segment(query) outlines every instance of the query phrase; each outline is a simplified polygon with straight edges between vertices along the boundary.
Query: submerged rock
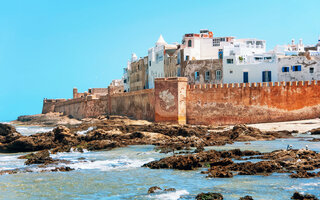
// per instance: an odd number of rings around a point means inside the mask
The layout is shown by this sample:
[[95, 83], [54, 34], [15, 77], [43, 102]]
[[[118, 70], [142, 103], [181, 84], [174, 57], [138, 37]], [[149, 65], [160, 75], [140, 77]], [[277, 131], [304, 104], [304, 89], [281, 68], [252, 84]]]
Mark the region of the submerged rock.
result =
[[213, 193], [210, 192], [206, 193], [201, 193], [196, 196], [196, 200], [223, 200], [223, 196], [219, 193]]
[[291, 199], [296, 200], [319, 200], [316, 196], [309, 194], [304, 194], [306, 195], [302, 194], [298, 193], [300, 192], [295, 192], [291, 198]]
[[154, 193], [162, 191], [162, 189], [161, 188], [157, 186], [152, 186], [154, 187], [150, 187], [148, 190], [148, 194]]
[[246, 195], [248, 196], [242, 197], [238, 200], [255, 200], [251, 197], [253, 196]]

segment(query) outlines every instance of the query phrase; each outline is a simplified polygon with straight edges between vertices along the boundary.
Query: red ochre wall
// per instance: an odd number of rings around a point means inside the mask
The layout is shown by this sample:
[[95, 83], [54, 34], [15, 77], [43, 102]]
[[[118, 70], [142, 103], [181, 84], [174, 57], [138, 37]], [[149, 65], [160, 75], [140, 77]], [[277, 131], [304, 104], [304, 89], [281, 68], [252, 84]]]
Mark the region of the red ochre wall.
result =
[[287, 121], [315, 118], [320, 117], [320, 81], [304, 82], [299, 82], [276, 83], [240, 84], [208, 85], [192, 85], [187, 88], [187, 123], [192, 124], [223, 124], [253, 123]]
[[307, 119], [320, 117], [320, 81], [304, 82], [241, 84], [227, 84], [187, 85], [187, 78], [180, 77], [176, 78], [160, 78], [155, 80], [155, 89], [142, 90], [133, 92], [114, 94], [104, 96], [97, 98], [90, 96], [68, 100], [56, 100], [44, 99], [43, 113], [54, 111], [63, 113], [79, 119], [87, 117], [94, 117], [105, 114], [122, 115], [137, 119], [143, 119], [158, 122], [166, 122], [184, 124], [209, 124], [222, 125], [244, 123], [255, 123], [285, 121]]

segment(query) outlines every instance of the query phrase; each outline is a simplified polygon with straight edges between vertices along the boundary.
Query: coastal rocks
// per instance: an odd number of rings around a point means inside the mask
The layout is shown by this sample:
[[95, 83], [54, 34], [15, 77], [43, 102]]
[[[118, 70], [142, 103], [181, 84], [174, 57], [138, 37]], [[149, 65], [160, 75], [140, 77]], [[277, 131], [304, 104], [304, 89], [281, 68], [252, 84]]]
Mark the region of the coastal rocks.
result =
[[152, 186], [154, 187], [150, 187], [148, 190], [148, 194], [154, 193], [162, 191], [162, 189], [161, 188], [157, 186]]
[[248, 196], [241, 197], [239, 200], [254, 200], [252, 196], [246, 195]]
[[222, 169], [211, 169], [208, 176], [206, 177], [211, 178], [231, 178], [233, 177], [233, 173], [229, 171], [226, 171]]
[[223, 196], [219, 193], [213, 193], [210, 192], [206, 193], [201, 193], [196, 196], [196, 200], [223, 200]]
[[105, 150], [109, 150], [116, 147], [120, 147], [121, 146], [118, 142], [109, 140], [96, 140], [92, 141], [88, 143], [87, 144], [87, 149], [91, 151], [96, 150], [100, 150], [104, 149]]
[[21, 134], [17, 132], [15, 128], [12, 126], [8, 124], [4, 124], [0, 123], [0, 143], [9, 143], [22, 136], [21, 135]]
[[50, 156], [50, 154], [48, 150], [44, 150], [42, 151], [38, 151], [40, 152], [28, 154], [24, 156], [20, 156], [19, 159], [26, 159], [28, 160], [24, 163], [27, 165], [36, 164], [49, 164], [53, 162], [54, 161]]
[[316, 196], [309, 194], [301, 194], [297, 192], [295, 192], [291, 198], [293, 200], [319, 200]]
[[301, 171], [297, 171], [299, 172], [293, 173], [289, 176], [292, 178], [307, 178], [320, 177], [320, 172], [317, 173], [313, 172]]
[[203, 166], [204, 163], [209, 161], [216, 162], [216, 161], [221, 159], [222, 158], [239, 158], [242, 156], [255, 155], [259, 155], [260, 153], [259, 152], [251, 151], [241, 151], [238, 149], [234, 149], [236, 150], [224, 151], [213, 151], [215, 150], [200, 152], [200, 153], [184, 155], [174, 156], [167, 157], [159, 160], [160, 161], [152, 161], [142, 166], [147, 167], [154, 169], [166, 168], [169, 169], [190, 170], [192, 170]]
[[31, 115], [27, 115], [19, 116], [17, 120], [15, 121], [13, 121], [13, 123], [21, 125], [42, 125], [47, 126], [66, 125], [74, 125], [81, 124], [81, 121], [77, 120], [78, 119], [71, 118], [67, 116], [63, 115], [63, 113], [52, 112], [52, 113], [43, 114]]

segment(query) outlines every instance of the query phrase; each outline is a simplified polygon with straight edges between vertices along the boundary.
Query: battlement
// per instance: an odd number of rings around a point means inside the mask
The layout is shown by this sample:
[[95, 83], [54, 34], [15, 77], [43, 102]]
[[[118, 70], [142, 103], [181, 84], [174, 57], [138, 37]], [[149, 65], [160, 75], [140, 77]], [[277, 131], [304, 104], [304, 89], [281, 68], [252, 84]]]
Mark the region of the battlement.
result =
[[197, 89], [206, 90], [227, 89], [231, 89], [229, 88], [237, 89], [242, 88], [240, 89], [247, 88], [262, 88], [290, 87], [307, 87], [318, 86], [320, 85], [320, 81], [316, 81], [315, 80], [311, 81], [304, 81], [284, 82], [268, 82], [260, 83], [262, 82], [254, 83], [239, 83], [219, 84], [198, 84], [188, 85], [187, 89], [189, 90], [193, 90]]

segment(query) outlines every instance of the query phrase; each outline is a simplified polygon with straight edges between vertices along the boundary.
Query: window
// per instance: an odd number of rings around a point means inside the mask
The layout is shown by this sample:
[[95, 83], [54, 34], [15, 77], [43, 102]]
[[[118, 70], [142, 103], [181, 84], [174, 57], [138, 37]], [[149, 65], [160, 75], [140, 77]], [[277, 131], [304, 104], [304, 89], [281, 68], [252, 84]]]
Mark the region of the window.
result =
[[262, 82], [271, 82], [272, 81], [271, 76], [271, 71], [263, 71], [262, 74]]
[[261, 57], [256, 57], [254, 58], [256, 61], [260, 61], [264, 59]]
[[192, 40], [188, 40], [188, 47], [192, 47]]
[[227, 59], [227, 64], [233, 64], [233, 59]]
[[248, 72], [243, 72], [243, 83], [248, 83], [249, 79], [248, 81]]
[[221, 80], [222, 76], [222, 74], [221, 70], [216, 70], [216, 80]]
[[149, 66], [151, 66], [151, 61], [149, 61]]
[[219, 49], [219, 51], [218, 55], [219, 59], [223, 59], [223, 50], [221, 49]]
[[294, 65], [296, 66], [292, 66], [292, 71], [301, 71], [301, 65]]
[[199, 81], [200, 78], [199, 73], [197, 70], [195, 73], [195, 81]]
[[233, 74], [233, 70], [230, 70], [229, 73], [232, 74]]
[[310, 73], [314, 73], [314, 68], [312, 67], [310, 67], [309, 70]]
[[188, 61], [189, 60], [189, 56], [186, 56], [186, 60]]
[[206, 71], [205, 74], [205, 80], [208, 81], [210, 80], [210, 71]]
[[140, 65], [138, 65], [138, 70], [140, 70]]
[[282, 67], [282, 72], [289, 72], [289, 67]]
[[124, 83], [127, 83], [127, 79], [124, 79]]

